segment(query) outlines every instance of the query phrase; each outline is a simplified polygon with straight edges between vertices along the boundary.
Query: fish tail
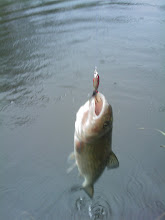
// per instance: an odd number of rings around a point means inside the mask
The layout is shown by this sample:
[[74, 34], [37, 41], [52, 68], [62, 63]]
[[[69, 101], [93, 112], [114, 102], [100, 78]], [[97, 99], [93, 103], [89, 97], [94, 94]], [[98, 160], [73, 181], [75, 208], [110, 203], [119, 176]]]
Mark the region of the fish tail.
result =
[[83, 189], [91, 199], [93, 198], [94, 190], [94, 188], [92, 184], [90, 185], [83, 186]]

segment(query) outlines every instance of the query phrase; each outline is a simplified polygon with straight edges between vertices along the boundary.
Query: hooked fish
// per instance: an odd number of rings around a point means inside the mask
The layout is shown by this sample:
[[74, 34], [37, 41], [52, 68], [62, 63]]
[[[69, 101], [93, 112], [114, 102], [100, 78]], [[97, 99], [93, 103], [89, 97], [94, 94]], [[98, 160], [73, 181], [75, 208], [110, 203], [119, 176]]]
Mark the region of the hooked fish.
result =
[[[94, 184], [103, 172], [105, 167], [112, 168], [116, 168], [120, 165], [116, 156], [113, 152], [111, 147], [112, 141], [113, 116], [111, 105], [107, 101], [103, 94], [97, 92], [99, 81], [99, 76], [94, 74], [94, 78], [93, 82], [94, 90], [92, 97], [82, 106], [80, 108], [77, 113], [76, 118], [75, 124], [74, 143], [74, 153], [72, 153], [70, 157], [75, 157], [76, 164], [78, 168], [80, 175], [84, 177], [84, 181], [82, 187], [88, 195], [92, 198], [94, 193]], [[96, 80], [95, 75], [97, 78]]]

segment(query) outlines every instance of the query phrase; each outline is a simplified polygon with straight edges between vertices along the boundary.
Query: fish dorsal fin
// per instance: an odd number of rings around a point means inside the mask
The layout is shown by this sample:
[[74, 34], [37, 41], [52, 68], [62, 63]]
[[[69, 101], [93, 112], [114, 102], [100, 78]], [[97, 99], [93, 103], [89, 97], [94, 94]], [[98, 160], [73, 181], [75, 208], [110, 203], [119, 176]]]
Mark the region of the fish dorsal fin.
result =
[[110, 169], [116, 168], [119, 167], [119, 162], [115, 154], [111, 151], [107, 165], [107, 168]]
[[92, 198], [94, 193], [94, 189], [93, 185], [88, 185], [84, 187], [83, 188], [86, 193], [87, 193], [90, 198]]

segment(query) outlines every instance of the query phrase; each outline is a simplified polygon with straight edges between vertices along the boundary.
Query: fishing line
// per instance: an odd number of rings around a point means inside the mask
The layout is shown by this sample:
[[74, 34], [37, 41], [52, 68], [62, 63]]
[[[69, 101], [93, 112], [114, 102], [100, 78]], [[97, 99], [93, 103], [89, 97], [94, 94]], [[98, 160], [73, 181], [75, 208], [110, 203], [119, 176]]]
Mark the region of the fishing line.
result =
[[95, 44], [96, 44], [95, 49], [96, 53], [95, 51], [95, 69], [97, 69], [99, 58], [99, 44], [98, 46], [99, 38], [99, 33], [98, 35], [99, 31], [99, 18], [98, 9], [96, 12], [95, 18], [96, 16], [95, 21], [95, 25], [96, 23], [95, 28]]

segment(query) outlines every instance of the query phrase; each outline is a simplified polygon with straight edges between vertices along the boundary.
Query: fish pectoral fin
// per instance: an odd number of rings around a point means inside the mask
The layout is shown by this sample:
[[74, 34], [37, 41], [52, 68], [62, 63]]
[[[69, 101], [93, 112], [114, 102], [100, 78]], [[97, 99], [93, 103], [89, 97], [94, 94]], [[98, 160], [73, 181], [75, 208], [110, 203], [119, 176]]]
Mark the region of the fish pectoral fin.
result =
[[93, 185], [88, 185], [84, 187], [83, 188], [86, 193], [87, 193], [90, 198], [93, 198], [94, 190], [94, 189]]
[[115, 154], [111, 151], [107, 165], [107, 168], [110, 169], [116, 168], [119, 167], [119, 162]]
[[75, 159], [75, 156], [74, 152], [71, 152], [68, 157], [68, 162], [69, 162]]
[[67, 169], [67, 173], [69, 173], [77, 166], [76, 162], [74, 163]]

